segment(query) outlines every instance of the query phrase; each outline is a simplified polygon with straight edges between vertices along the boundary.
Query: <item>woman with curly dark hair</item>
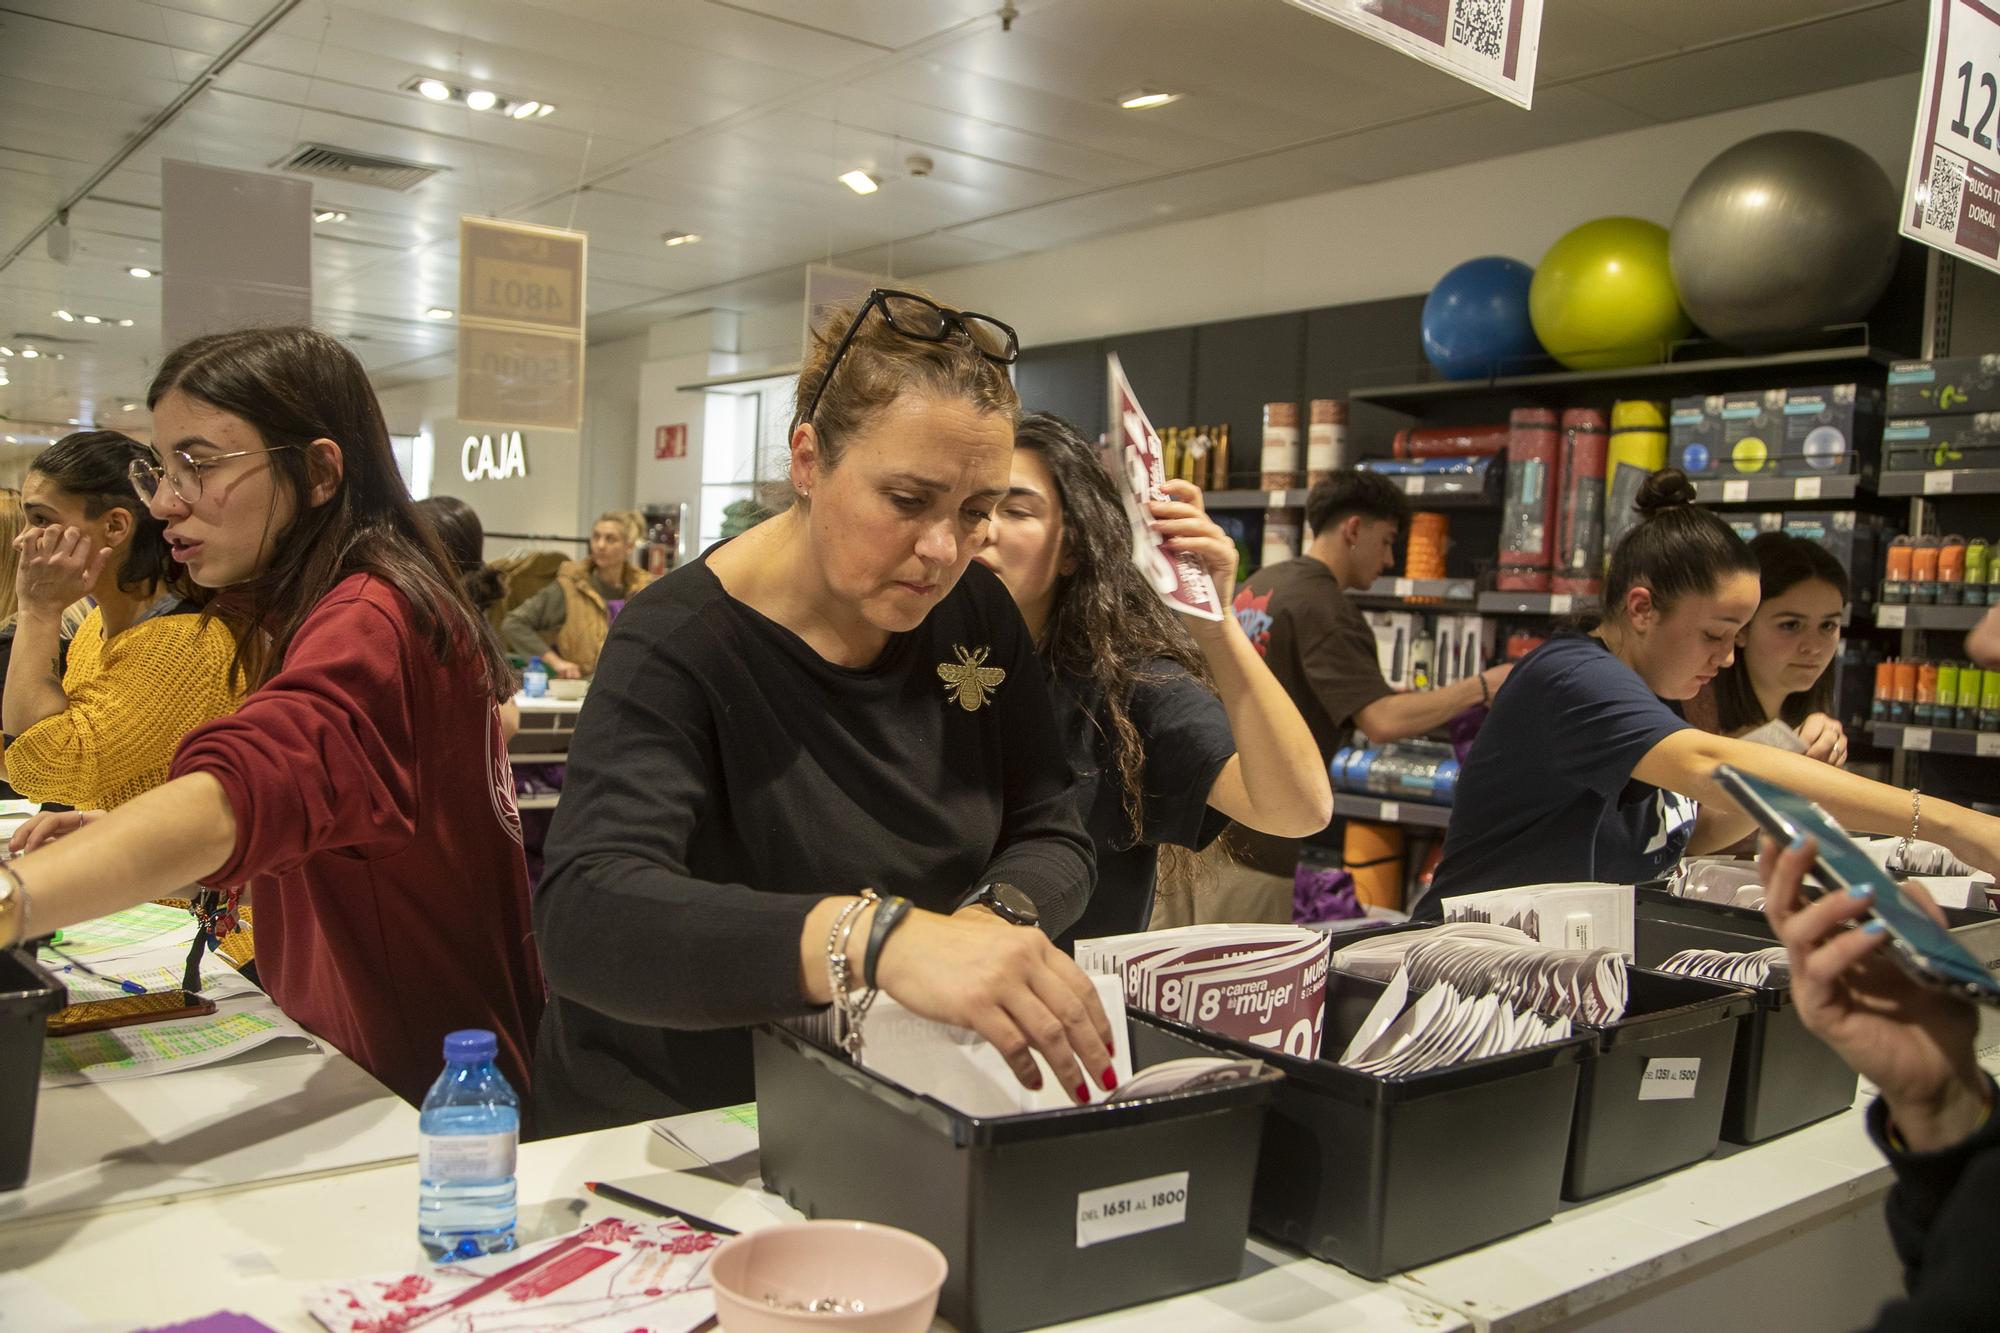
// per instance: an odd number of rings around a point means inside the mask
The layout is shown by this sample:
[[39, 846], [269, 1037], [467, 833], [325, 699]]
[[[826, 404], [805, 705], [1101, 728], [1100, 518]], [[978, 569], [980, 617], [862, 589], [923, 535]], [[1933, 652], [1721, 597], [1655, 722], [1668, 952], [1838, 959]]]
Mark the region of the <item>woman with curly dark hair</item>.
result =
[[[1017, 428], [1009, 492], [994, 514], [980, 561], [998, 573], [1015, 597], [1049, 671], [1067, 751], [1082, 781], [1078, 797], [1097, 852], [1098, 886], [1071, 939], [1143, 930], [1152, 914], [1157, 877], [1177, 896], [1191, 894], [1199, 851], [1233, 819], [1270, 834], [1297, 837], [1320, 831], [1331, 816], [1331, 790], [1309, 728], [1231, 615], [1214, 622], [1181, 616], [1163, 603], [1131, 560], [1132, 531], [1113, 478], [1092, 446], [1067, 421], [1033, 412]], [[1198, 487], [1173, 480], [1149, 506], [1154, 526], [1172, 549], [1196, 554], [1213, 577], [1226, 607], [1233, 591], [1238, 550], [1204, 511]]]

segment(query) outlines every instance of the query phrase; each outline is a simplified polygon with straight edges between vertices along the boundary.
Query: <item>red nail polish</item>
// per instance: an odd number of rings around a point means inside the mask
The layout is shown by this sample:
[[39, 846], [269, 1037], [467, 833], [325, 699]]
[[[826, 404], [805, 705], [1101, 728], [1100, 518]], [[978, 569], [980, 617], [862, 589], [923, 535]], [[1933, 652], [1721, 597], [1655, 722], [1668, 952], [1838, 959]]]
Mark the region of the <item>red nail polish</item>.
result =
[[1115, 1070], [1107, 1067], [1101, 1078], [1101, 1084], [1106, 1092], [1114, 1091], [1117, 1086], [1117, 1081]]
[[1087, 1085], [1083, 1083], [1079, 1083], [1074, 1091], [1075, 1097], [1079, 1104], [1084, 1104], [1088, 1102], [1089, 1098]]
[[1107, 1056], [1115, 1060], [1116, 1054], [1115, 1047], [1108, 1043], [1106, 1044]]

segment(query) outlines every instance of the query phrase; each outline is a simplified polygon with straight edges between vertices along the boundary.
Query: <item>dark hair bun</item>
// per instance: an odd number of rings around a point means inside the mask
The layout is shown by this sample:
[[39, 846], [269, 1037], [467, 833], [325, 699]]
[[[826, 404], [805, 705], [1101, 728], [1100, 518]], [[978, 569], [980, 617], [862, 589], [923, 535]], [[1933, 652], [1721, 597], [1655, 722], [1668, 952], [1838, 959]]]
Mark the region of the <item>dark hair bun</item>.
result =
[[1643, 484], [1634, 502], [1634, 508], [1641, 516], [1649, 516], [1669, 509], [1691, 506], [1696, 502], [1696, 492], [1693, 484], [1681, 470], [1667, 468], [1651, 475]]

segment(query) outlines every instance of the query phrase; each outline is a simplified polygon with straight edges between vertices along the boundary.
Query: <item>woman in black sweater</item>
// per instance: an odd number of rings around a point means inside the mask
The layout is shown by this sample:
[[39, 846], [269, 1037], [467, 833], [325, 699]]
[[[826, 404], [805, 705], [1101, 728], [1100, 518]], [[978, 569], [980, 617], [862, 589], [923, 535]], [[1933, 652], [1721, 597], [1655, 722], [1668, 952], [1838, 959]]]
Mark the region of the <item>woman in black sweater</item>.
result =
[[[1018, 346], [1005, 325], [909, 294], [878, 291], [819, 330], [801, 377], [790, 443], [794, 508], [672, 573], [633, 599], [614, 626], [578, 727], [534, 909], [552, 998], [539, 1038], [536, 1095], [545, 1131], [561, 1133], [746, 1100], [753, 1095], [746, 1027], [830, 1003], [839, 951], [851, 988], [870, 980], [916, 1013], [974, 1029], [1003, 1052], [1025, 1085], [1039, 1086], [1032, 1049], [1080, 1101], [1086, 1077], [1110, 1087], [1110, 1028], [1088, 980], [1048, 939], [1078, 919], [1091, 894], [1093, 867], [1033, 643], [1000, 580], [970, 563], [1007, 485], [1018, 403], [1006, 372]], [[864, 886], [886, 901], [858, 906]]]

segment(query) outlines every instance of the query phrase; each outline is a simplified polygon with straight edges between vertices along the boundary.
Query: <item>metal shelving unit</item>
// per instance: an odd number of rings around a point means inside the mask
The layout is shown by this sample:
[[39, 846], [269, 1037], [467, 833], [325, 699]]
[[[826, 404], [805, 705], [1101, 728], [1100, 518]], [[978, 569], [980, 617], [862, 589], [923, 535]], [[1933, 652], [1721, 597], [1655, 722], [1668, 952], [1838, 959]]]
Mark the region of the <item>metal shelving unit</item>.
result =
[[1930, 496], [1980, 494], [2000, 494], [2000, 469], [1938, 469], [1927, 471], [1885, 471], [1881, 474], [1877, 488], [1879, 494], [1887, 496]]
[[1818, 476], [1782, 476], [1739, 478], [1693, 478], [1697, 500], [1704, 503], [1717, 504], [1792, 502], [1835, 500], [1849, 501], [1872, 494], [1870, 475], [1849, 473]]
[[1989, 608], [1979, 605], [1878, 604], [1875, 610], [1875, 624], [1882, 629], [1921, 629], [1970, 631], [1984, 616]]
[[2000, 757], [2000, 732], [1977, 732], [1958, 729], [1882, 723], [1870, 724], [1869, 732], [1872, 742], [1880, 747], [1910, 753], [1927, 753], [1984, 757]]

